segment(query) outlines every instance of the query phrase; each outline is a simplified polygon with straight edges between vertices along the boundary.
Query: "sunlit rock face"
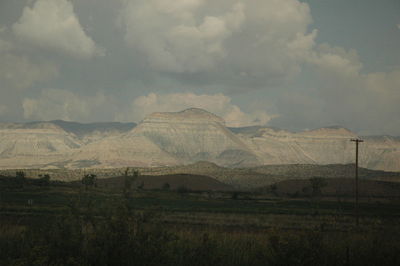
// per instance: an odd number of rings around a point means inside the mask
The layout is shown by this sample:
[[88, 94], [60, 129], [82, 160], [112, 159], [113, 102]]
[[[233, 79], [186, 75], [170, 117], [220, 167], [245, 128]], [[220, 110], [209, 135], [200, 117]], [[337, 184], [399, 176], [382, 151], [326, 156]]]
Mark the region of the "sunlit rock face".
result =
[[35, 167], [48, 164], [61, 162], [66, 160], [77, 150], [81, 147], [80, 141], [72, 135], [55, 125], [50, 123], [38, 123], [30, 125], [28, 124], [23, 125], [19, 124], [2, 124], [0, 127], [0, 168], [18, 168]]
[[342, 128], [324, 128], [315, 130], [296, 133], [280, 130], [263, 128], [258, 130], [258, 136], [247, 136], [247, 142], [262, 160], [264, 164], [280, 164], [309, 163], [324, 164], [349, 163], [354, 156], [352, 156], [353, 151], [350, 139], [357, 136], [351, 132]]
[[[199, 161], [210, 161], [222, 166], [239, 167], [272, 164], [346, 164], [355, 162], [355, 144], [349, 140], [358, 136], [345, 128], [337, 127], [323, 128], [301, 132], [291, 132], [284, 130], [264, 127], [236, 128], [227, 128], [222, 118], [201, 109], [192, 108], [180, 112], [151, 114], [138, 124], [108, 123], [83, 124], [61, 121], [39, 122], [21, 124], [15, 123], [0, 123], [0, 168], [105, 168], [135, 166], [151, 167], [188, 164]], [[363, 137], [364, 141], [360, 146], [360, 166], [372, 169], [392, 171], [400, 171], [400, 138], [387, 136]]]
[[[355, 144], [349, 140], [360, 136], [344, 128], [336, 127], [331, 127], [301, 132], [291, 132], [283, 130], [267, 128], [258, 128], [254, 131], [237, 134], [254, 152], [263, 164], [343, 164], [354, 163], [355, 159]], [[400, 138], [381, 136], [375, 137], [365, 137], [363, 142], [359, 147], [360, 156], [359, 158], [360, 166], [372, 169], [392, 171], [400, 171]]]
[[360, 160], [361, 164], [368, 168], [372, 169], [376, 169], [390, 171], [400, 171], [400, 137], [384, 136], [377, 136], [373, 137], [364, 137], [364, 143], [360, 144]]
[[140, 136], [145, 137], [182, 163], [187, 163], [204, 160], [230, 165], [242, 166], [260, 163], [255, 155], [241, 140], [225, 127], [223, 119], [202, 109], [191, 108], [178, 113], [155, 113], [147, 117], [136, 127], [130, 132], [134, 136]]
[[121, 135], [106, 137], [100, 140], [88, 144], [84, 146], [75, 153], [70, 163], [65, 167], [70, 168], [95, 167], [109, 168], [116, 167], [136, 166], [145, 167], [171, 165], [175, 165], [179, 163], [174, 157], [162, 150], [155, 144], [150, 141], [145, 137], [133, 136], [130, 134], [121, 134]]

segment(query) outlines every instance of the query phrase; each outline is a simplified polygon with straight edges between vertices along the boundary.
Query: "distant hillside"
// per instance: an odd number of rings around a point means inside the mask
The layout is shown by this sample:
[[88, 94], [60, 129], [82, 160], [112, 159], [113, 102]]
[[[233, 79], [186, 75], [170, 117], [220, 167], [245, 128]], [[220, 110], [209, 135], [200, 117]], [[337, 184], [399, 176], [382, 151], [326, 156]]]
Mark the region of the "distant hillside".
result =
[[[305, 165], [301, 164], [277, 165], [270, 165], [242, 168], [231, 168], [221, 167], [215, 164], [207, 162], [197, 162], [197, 163], [184, 166], [166, 167], [148, 169], [153, 175], [158, 174], [169, 174], [184, 173], [206, 175], [217, 179], [222, 182], [230, 185], [239, 189], [251, 189], [265, 186], [285, 180], [300, 179], [307, 179], [315, 177], [330, 178], [343, 178], [354, 179], [354, 165]], [[400, 182], [400, 172], [389, 172], [365, 169], [366, 168], [359, 168], [359, 174], [360, 178], [366, 179], [386, 181]]]
[[[176, 174], [174, 175], [165, 175], [153, 176], [149, 175], [143, 176], [139, 176], [135, 181], [132, 186], [134, 188], [148, 189], [167, 190], [177, 190], [182, 189], [194, 191], [231, 191], [234, 189], [228, 185], [218, 181], [215, 179], [207, 176], [186, 174]], [[124, 186], [124, 182], [125, 178], [123, 175], [118, 177], [109, 178], [103, 179], [99, 179], [97, 183], [100, 186], [110, 187], [122, 190]]]
[[250, 126], [248, 127], [229, 127], [228, 129], [232, 132], [236, 134], [242, 134], [253, 135], [253, 136], [257, 134], [258, 133], [260, 129], [265, 128], [261, 126]]
[[[354, 177], [355, 172], [355, 168], [354, 164], [334, 164], [324, 165], [302, 164], [291, 164], [287, 165], [271, 165], [259, 166], [251, 168], [254, 172], [270, 175], [275, 175], [287, 177], [304, 178], [316, 177], [335, 178], [350, 178]], [[372, 170], [360, 167], [358, 172], [360, 177], [367, 178], [382, 179], [396, 177], [400, 177], [400, 172], [391, 172], [376, 170]]]
[[117, 132], [127, 132], [133, 129], [136, 125], [136, 123], [131, 123], [109, 122], [87, 123], [72, 122], [60, 120], [54, 120], [48, 122], [52, 123], [60, 127], [66, 131], [74, 134], [79, 137], [90, 134], [94, 132], [108, 132], [112, 131]]
[[[255, 191], [273, 193], [277, 195], [284, 196], [302, 197], [309, 196], [313, 196], [312, 182], [308, 179], [286, 180], [279, 182], [272, 186], [268, 186], [261, 188], [259, 188]], [[359, 196], [367, 198], [381, 197], [394, 198], [400, 199], [400, 182], [392, 182], [372, 180], [368, 180], [361, 178], [359, 182]], [[354, 197], [354, 179], [342, 178], [331, 178], [327, 179], [324, 179], [320, 191], [316, 196], [343, 197]]]
[[[192, 164], [198, 161], [208, 161], [225, 167], [238, 168], [268, 165], [329, 165], [333, 164], [344, 165], [353, 163], [355, 158], [355, 145], [349, 139], [361, 137], [345, 128], [337, 126], [297, 132], [262, 126], [239, 128], [227, 128], [223, 119], [214, 114], [198, 108], [191, 108], [178, 112], [166, 112], [150, 114], [137, 125], [133, 123], [91, 123], [87, 124], [57, 120], [46, 122], [14, 123], [0, 123], [0, 169], [21, 168], [39, 168], [43, 169], [64, 168], [70, 169], [85, 168], [152, 167], [178, 166]], [[389, 136], [364, 137], [364, 141], [360, 146], [360, 167], [371, 169], [400, 172], [400, 138]], [[251, 175], [276, 175], [257, 168], [247, 172]], [[329, 174], [328, 168], [321, 174]], [[340, 176], [348, 176], [344, 171]], [[273, 176], [268, 179], [273, 180]]]
[[[135, 167], [144, 176], [158, 176], [187, 174], [195, 176], [206, 176], [237, 189], [244, 190], [251, 190], [256, 188], [265, 187], [278, 182], [288, 180], [308, 179], [316, 177], [329, 178], [339, 178], [353, 180], [354, 176], [354, 165], [272, 165], [256, 167], [240, 168], [230, 168], [222, 167], [210, 162], [202, 161], [192, 164], [178, 166], [160, 167]], [[122, 176], [126, 168], [113, 168], [107, 169], [93, 168], [91, 169], [41, 169], [28, 169], [24, 170], [27, 177], [37, 178], [41, 174], [49, 174], [53, 180], [71, 181], [76, 180], [80, 180], [84, 175], [89, 173], [97, 175], [99, 179]], [[360, 179], [367, 180], [383, 181], [400, 182], [400, 172], [389, 172], [372, 170], [360, 168], [359, 173]], [[11, 176], [15, 176], [16, 170], [11, 169], [7, 170], [0, 170], [0, 175]]]

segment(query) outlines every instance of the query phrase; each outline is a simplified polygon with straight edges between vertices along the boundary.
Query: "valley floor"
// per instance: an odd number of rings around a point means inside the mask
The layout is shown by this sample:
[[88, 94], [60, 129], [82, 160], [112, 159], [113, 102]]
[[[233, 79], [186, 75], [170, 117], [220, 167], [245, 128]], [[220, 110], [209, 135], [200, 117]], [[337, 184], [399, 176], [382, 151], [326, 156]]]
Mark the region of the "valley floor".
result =
[[141, 265], [197, 265], [400, 265], [399, 245], [400, 203], [399, 199], [377, 198], [362, 198], [360, 205], [360, 225], [355, 227], [354, 204], [351, 198], [293, 198], [279, 197], [266, 193], [234, 192], [196, 192], [184, 190], [141, 190], [123, 191], [119, 189], [99, 186], [86, 188], [77, 183], [26, 184], [22, 186], [15, 186], [3, 181], [0, 196], [0, 247], [2, 251], [0, 258], [0, 265], [130, 265], [134, 262]]

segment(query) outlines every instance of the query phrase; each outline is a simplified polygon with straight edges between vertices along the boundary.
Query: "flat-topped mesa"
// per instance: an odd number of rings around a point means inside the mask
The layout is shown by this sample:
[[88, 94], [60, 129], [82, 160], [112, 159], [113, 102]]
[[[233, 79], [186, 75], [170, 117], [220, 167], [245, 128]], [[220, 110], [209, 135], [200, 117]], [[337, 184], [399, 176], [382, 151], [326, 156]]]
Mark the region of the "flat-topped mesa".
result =
[[343, 127], [337, 126], [333, 126], [329, 127], [325, 127], [307, 131], [304, 131], [298, 134], [300, 134], [306, 136], [320, 137], [335, 138], [346, 138], [357, 137], [357, 134], [356, 134], [348, 129]]
[[191, 122], [216, 122], [225, 125], [225, 121], [221, 118], [216, 115], [209, 112], [205, 110], [198, 108], [191, 108], [178, 112], [159, 112], [153, 113], [146, 117], [142, 122], [146, 123], [147, 122], [161, 122], [170, 121]]
[[318, 138], [335, 139], [342, 139], [353, 138], [357, 137], [357, 134], [345, 128], [337, 126], [330, 127], [326, 127], [303, 131], [297, 132], [291, 132], [286, 130], [271, 128], [262, 128], [258, 130], [259, 136], [278, 138], [290, 138], [294, 137], [307, 138], [313, 138], [320, 139]]
[[184, 164], [192, 163], [201, 160], [222, 164], [235, 165], [253, 164], [253, 161], [257, 161], [256, 157], [248, 148], [244, 142], [225, 127], [225, 123], [223, 119], [211, 113], [201, 109], [196, 108], [192, 108], [179, 112], [157, 113], [151, 114], [134, 128], [128, 135], [133, 138], [144, 138], [153, 143], [176, 160]]

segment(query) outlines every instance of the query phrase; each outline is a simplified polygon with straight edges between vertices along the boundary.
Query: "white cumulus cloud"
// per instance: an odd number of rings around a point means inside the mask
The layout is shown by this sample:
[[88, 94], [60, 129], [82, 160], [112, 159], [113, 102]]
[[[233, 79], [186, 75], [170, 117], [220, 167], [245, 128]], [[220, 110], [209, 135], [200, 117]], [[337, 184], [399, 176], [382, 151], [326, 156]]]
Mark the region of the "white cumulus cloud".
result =
[[173, 73], [209, 73], [209, 78], [219, 80], [228, 80], [231, 84], [271, 83], [275, 80], [288, 80], [300, 72], [301, 66], [307, 58], [311, 56], [317, 34], [316, 30], [309, 32], [308, 28], [312, 21], [309, 6], [296, 0], [248, 0], [226, 1], [183, 0], [175, 1], [155, 0], [144, 1], [138, 0], [126, 1], [126, 5], [120, 16], [119, 21], [123, 28], [127, 45], [135, 55], [139, 54], [143, 56], [152, 70]]
[[37, 46], [47, 49], [51, 49], [80, 58], [90, 58], [96, 55], [104, 55], [104, 50], [98, 47], [90, 37], [84, 31], [73, 9], [72, 3], [67, 0], [37, 0], [32, 7], [26, 6], [23, 11], [23, 13], [18, 22], [15, 23], [12, 28], [15, 35]]
[[342, 125], [350, 128], [361, 134], [379, 134], [384, 131], [396, 135], [400, 135], [400, 110], [398, 106], [400, 99], [400, 70], [398, 69], [388, 72], [378, 72], [362, 73], [363, 66], [359, 58], [356, 50], [346, 50], [340, 47], [334, 47], [327, 44], [321, 44], [313, 50], [308, 62], [313, 69], [311, 83], [315, 89], [311, 90], [306, 94], [301, 95], [294, 93], [281, 96], [281, 100], [277, 106], [281, 116], [277, 119], [283, 121], [287, 125], [292, 125], [301, 122], [302, 126], [315, 127], [330, 125]]
[[109, 104], [107, 97], [102, 93], [98, 93], [94, 96], [90, 97], [88, 96], [84, 97], [75, 93], [66, 90], [56, 89], [43, 89], [39, 97], [31, 98], [25, 98], [23, 101], [23, 106], [24, 118], [36, 120], [51, 120], [60, 119], [70, 121], [94, 121], [96, 115], [102, 108], [105, 109], [107, 104]]
[[190, 72], [203, 71], [212, 68], [221, 59], [225, 57], [226, 53], [223, 42], [231, 35], [239, 29], [244, 19], [244, 5], [240, 3], [231, 5], [215, 14], [199, 14], [206, 3], [202, 0], [184, 0], [170, 1], [160, 0], [138, 1], [128, 1], [120, 19], [126, 31], [125, 40], [132, 47], [145, 55], [150, 65], [157, 70], [172, 72]]

